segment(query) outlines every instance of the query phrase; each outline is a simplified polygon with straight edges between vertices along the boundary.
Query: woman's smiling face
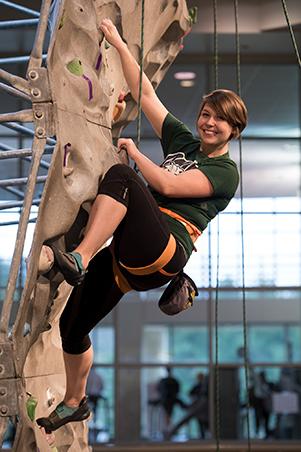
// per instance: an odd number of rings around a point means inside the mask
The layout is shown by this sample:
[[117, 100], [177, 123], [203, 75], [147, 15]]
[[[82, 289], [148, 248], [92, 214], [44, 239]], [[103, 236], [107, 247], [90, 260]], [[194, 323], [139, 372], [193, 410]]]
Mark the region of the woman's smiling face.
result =
[[227, 144], [233, 132], [233, 127], [223, 118], [219, 116], [216, 112], [210, 105], [206, 103], [203, 108], [201, 112], [197, 122], [197, 126], [198, 132], [200, 137], [203, 150], [222, 150]]

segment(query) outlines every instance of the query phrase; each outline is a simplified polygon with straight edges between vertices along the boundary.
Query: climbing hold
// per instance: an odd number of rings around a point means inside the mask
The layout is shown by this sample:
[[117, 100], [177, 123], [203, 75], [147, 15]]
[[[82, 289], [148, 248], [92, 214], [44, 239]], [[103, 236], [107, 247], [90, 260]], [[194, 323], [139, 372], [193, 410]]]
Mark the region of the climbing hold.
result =
[[74, 75], [83, 77], [88, 83], [89, 88], [89, 92], [88, 101], [92, 100], [93, 96], [92, 86], [92, 82], [88, 76], [84, 74], [84, 70], [83, 66], [81, 62], [78, 58], [74, 58], [74, 59], [70, 61], [67, 65], [67, 69]]
[[64, 168], [66, 166], [67, 162], [68, 153], [71, 152], [67, 149], [70, 147], [71, 147], [71, 143], [68, 143], [64, 145], [64, 149], [63, 164]]
[[84, 75], [82, 77], [88, 82], [89, 90], [89, 95], [88, 99], [89, 101], [93, 99], [93, 91], [92, 82], [90, 78], [88, 76]]
[[105, 45], [105, 49], [109, 49], [111, 47], [110, 43], [106, 40], [104, 41]]
[[46, 394], [47, 402], [48, 407], [50, 407], [54, 404], [55, 400], [55, 396], [51, 389], [52, 388], [47, 388]]
[[121, 91], [118, 97], [118, 102], [122, 102], [124, 99], [126, 95], [125, 91]]
[[96, 70], [100, 70], [99, 69], [101, 65], [102, 59], [102, 55], [101, 51], [100, 51], [98, 56], [95, 68]]
[[81, 61], [77, 58], [75, 58], [67, 64], [67, 69], [74, 75], [79, 76], [83, 76], [84, 72], [84, 70]]
[[38, 273], [40, 274], [44, 274], [48, 272], [52, 268], [54, 261], [54, 257], [53, 252], [49, 246], [45, 245], [43, 245], [41, 249], [41, 251], [38, 264]]
[[34, 397], [29, 393], [26, 394], [30, 397], [27, 400], [26, 405], [27, 413], [31, 421], [34, 421], [35, 417], [35, 412], [37, 404], [38, 403], [36, 398]]
[[189, 11], [189, 15], [191, 23], [191, 24], [195, 24], [197, 21], [197, 15], [198, 7], [195, 6], [195, 7], [190, 8]]
[[65, 9], [63, 9], [63, 11], [59, 24], [58, 28], [59, 30], [63, 27], [65, 20]]
[[116, 122], [120, 117], [125, 110], [126, 108], [126, 103], [123, 99], [120, 103], [119, 100], [115, 106], [114, 105], [113, 116], [113, 122]]
[[63, 168], [63, 173], [64, 177], [66, 177], [70, 175], [74, 172], [74, 168], [66, 167]]

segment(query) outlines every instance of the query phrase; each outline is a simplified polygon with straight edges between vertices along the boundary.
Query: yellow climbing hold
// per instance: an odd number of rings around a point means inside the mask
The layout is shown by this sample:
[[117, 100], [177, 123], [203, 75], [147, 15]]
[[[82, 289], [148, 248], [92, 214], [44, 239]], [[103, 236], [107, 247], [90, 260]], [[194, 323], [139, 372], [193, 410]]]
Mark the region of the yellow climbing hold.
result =
[[65, 9], [63, 9], [63, 12], [60, 20], [58, 29], [60, 30], [63, 26], [65, 21]]
[[113, 114], [113, 122], [116, 122], [120, 117], [125, 110], [126, 108], [126, 102], [124, 101], [120, 101], [122, 102], [118, 102], [114, 107]]

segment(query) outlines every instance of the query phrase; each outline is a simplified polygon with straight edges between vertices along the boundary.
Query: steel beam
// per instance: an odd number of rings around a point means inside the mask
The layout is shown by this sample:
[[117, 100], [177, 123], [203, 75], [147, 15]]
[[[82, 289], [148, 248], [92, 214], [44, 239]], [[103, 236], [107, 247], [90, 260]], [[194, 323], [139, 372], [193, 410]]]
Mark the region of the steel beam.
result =
[[[28, 128], [13, 122], [8, 122], [6, 123], [2, 123], [1, 125], [8, 128], [17, 131], [15, 132], [23, 133], [34, 138], [35, 134], [34, 130]], [[51, 138], [47, 138], [47, 143], [50, 144], [55, 145], [56, 143], [56, 141], [55, 140]]]
[[[0, 202], [0, 210], [4, 210], [8, 209], [15, 208], [23, 207], [24, 203], [24, 200], [20, 201], [8, 201]], [[36, 199], [33, 199], [32, 201], [32, 205], [39, 205], [40, 201], [40, 198]]]
[[0, 5], [2, 5], [7, 6], [11, 8], [25, 13], [37, 18], [39, 18], [40, 15], [39, 12], [38, 12], [34, 10], [12, 2], [4, 0], [0, 0]]
[[33, 27], [37, 25], [39, 21], [39, 19], [27, 19], [23, 20], [16, 20], [4, 21], [0, 21], [0, 30], [13, 29], [25, 28], [29, 28]]
[[[23, 178], [6, 179], [0, 180], [0, 187], [14, 186], [19, 185], [23, 185], [27, 184], [28, 180], [27, 176]], [[46, 181], [47, 177], [48, 176], [38, 176], [36, 179], [36, 183], [43, 183]]]
[[[30, 55], [25, 55], [23, 56], [0, 58], [0, 64], [12, 64], [25, 63], [29, 61], [30, 57]], [[47, 56], [47, 54], [43, 54], [42, 56], [42, 60], [46, 60]]]

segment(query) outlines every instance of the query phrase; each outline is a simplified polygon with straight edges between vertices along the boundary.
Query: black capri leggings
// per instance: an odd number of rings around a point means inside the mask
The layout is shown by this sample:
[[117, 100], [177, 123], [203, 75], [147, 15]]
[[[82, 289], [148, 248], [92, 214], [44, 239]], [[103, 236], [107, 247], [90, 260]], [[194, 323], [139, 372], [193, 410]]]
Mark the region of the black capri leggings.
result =
[[[140, 177], [128, 166], [118, 163], [109, 169], [99, 187], [98, 194], [110, 196], [127, 207], [127, 213], [113, 235], [112, 246], [103, 249], [90, 261], [88, 271], [82, 284], [74, 288], [60, 319], [60, 327], [63, 349], [66, 353], [77, 354], [83, 353], [90, 347], [91, 343], [88, 335], [92, 328], [114, 308], [124, 294], [116, 274], [116, 265], [119, 276], [124, 277], [132, 289], [139, 291], [144, 291], [165, 285], [177, 273], [183, 268], [187, 261], [186, 253], [182, 245], [171, 236], [169, 225], [150, 192]], [[170, 245], [171, 241], [175, 242], [171, 258], [161, 270], [155, 270], [154, 264]]]

